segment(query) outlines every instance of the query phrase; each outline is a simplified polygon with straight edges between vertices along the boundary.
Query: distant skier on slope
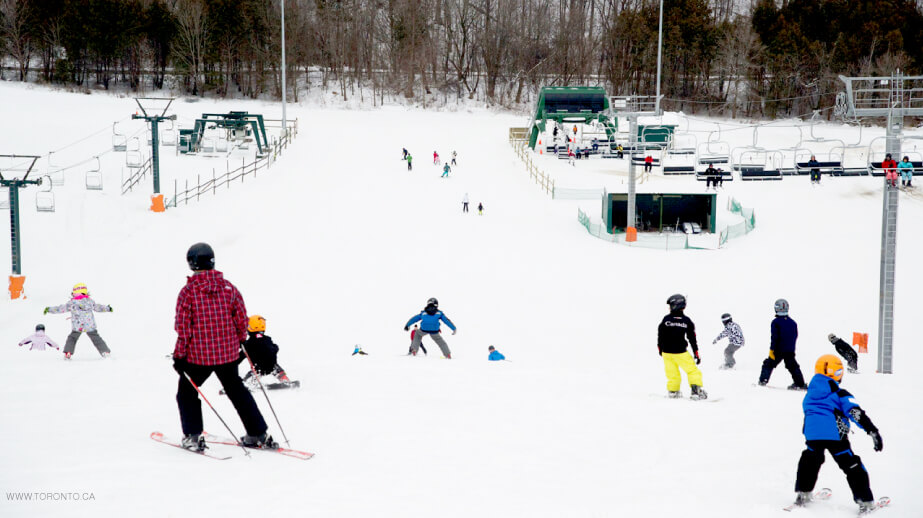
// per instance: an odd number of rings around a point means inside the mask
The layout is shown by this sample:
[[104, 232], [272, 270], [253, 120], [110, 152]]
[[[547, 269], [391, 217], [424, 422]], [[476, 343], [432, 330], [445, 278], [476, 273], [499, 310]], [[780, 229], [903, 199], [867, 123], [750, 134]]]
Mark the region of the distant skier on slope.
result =
[[66, 340], [64, 350], [65, 359], [71, 359], [75, 349], [76, 343], [81, 334], [85, 332], [102, 357], [107, 359], [111, 352], [106, 343], [98, 334], [97, 327], [93, 312], [112, 312], [112, 306], [98, 304], [89, 296], [87, 286], [81, 283], [74, 286], [72, 290], [71, 300], [62, 305], [44, 308], [44, 314], [50, 313], [55, 314], [71, 312], [72, 330]]
[[60, 347], [50, 338], [45, 335], [45, 327], [42, 323], [35, 326], [35, 333], [19, 342], [19, 346], [29, 345], [29, 350], [45, 350], [46, 347], [51, 347], [60, 350]]
[[820, 357], [815, 364], [815, 372], [803, 401], [804, 419], [803, 428], [806, 444], [799, 461], [795, 486], [796, 496], [795, 505], [804, 505], [811, 501], [820, 468], [824, 462], [825, 450], [829, 451], [833, 459], [845, 474], [855, 502], [859, 505], [860, 514], [869, 512], [875, 508], [874, 499], [870, 486], [868, 473], [859, 456], [854, 454], [848, 439], [851, 420], [872, 438], [874, 450], [879, 453], [883, 448], [882, 438], [877, 428], [858, 404], [853, 401], [853, 396], [839, 385], [844, 375], [842, 362], [836, 356], [828, 354]]
[[445, 163], [443, 169], [443, 175], [442, 173], [441, 177], [448, 177], [449, 174], [451, 170], [450, 165], [447, 163]]
[[451, 353], [449, 348], [444, 339], [441, 337], [440, 322], [444, 322], [452, 331], [453, 336], [456, 332], [456, 327], [444, 313], [438, 309], [438, 300], [434, 298], [429, 298], [423, 311], [409, 319], [404, 328], [404, 331], [408, 331], [410, 326], [417, 322], [420, 322], [420, 330], [415, 336], [411, 345], [411, 354], [415, 356], [424, 336], [427, 335], [439, 346], [445, 358], [451, 359]]
[[492, 344], [488, 348], [489, 353], [488, 360], [491, 361], [501, 361], [506, 360], [505, 356], [497, 350], [495, 348]]
[[[266, 333], [266, 319], [260, 315], [249, 316], [247, 328], [248, 337], [243, 346], [253, 363], [260, 376], [271, 375], [275, 376], [279, 382], [287, 385], [292, 382], [278, 362], [277, 357], [279, 348]], [[253, 370], [248, 367], [247, 372], [243, 379], [244, 383], [254, 388], [258, 385], [253, 374]]]
[[408, 171], [412, 170], [412, 155], [409, 153], [407, 153], [406, 158], [405, 158], [407, 162], [407, 167]]
[[789, 304], [786, 299], [779, 299], [774, 302], [775, 317], [771, 324], [771, 342], [769, 354], [763, 363], [758, 384], [762, 386], [767, 385], [774, 368], [784, 361], [785, 366], [792, 376], [793, 383], [789, 386], [789, 390], [807, 390], [800, 367], [795, 358], [795, 351], [798, 334], [796, 322], [788, 316]]
[[720, 367], [722, 369], [732, 369], [736, 363], [734, 356], [735, 352], [744, 345], [745, 340], [741, 329], [739, 325], [733, 321], [730, 313], [725, 313], [721, 316], [721, 320], [725, 327], [719, 335], [713, 340], [713, 344], [717, 344], [718, 341], [726, 337], [728, 338], [728, 344], [724, 351], [725, 360], [725, 364]]
[[440, 158], [437, 152], [435, 150], [433, 153], [433, 161], [434, 165], [439, 165], [440, 163]]
[[[680, 294], [675, 294], [668, 298], [667, 303], [670, 309], [669, 314], [664, 317], [658, 328], [657, 349], [663, 359], [667, 380], [668, 396], [676, 398], [681, 397], [680, 388], [682, 380], [680, 373], [680, 368], [686, 372], [692, 393], [690, 397], [694, 399], [707, 399], [707, 394], [703, 387], [702, 372], [695, 366], [701, 362], [693, 322], [683, 313], [686, 306], [686, 298]], [[692, 355], [686, 350], [690, 345], [692, 349]]]

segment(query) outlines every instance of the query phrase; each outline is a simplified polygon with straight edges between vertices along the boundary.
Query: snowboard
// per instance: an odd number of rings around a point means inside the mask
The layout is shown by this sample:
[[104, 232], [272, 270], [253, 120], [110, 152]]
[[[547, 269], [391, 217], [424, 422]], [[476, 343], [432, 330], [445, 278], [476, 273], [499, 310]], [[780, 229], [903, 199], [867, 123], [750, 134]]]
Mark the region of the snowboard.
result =
[[[823, 488], [816, 490], [813, 494], [813, 501], [821, 501], [828, 500], [832, 495], [832, 490], [828, 488]], [[798, 505], [793, 503], [789, 505], [784, 507], [783, 506], [783, 510], [789, 512], [798, 507], [805, 507], [806, 505], [810, 505], [810, 503], [805, 505]]]
[[[270, 383], [266, 383], [262, 386], [267, 390], [276, 390], [294, 388], [300, 388], [300, 380], [295, 380], [287, 383], [280, 382]], [[252, 392], [259, 392], [259, 387], [252, 388], [247, 384], [244, 385]], [[219, 392], [220, 395], [226, 395], [225, 389], [220, 389]]]

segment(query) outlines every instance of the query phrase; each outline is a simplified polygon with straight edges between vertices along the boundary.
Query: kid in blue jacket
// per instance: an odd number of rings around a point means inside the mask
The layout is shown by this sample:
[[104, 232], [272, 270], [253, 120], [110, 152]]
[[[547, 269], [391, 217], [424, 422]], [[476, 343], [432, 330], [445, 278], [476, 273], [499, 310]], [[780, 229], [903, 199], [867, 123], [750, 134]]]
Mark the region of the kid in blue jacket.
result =
[[419, 332], [416, 333], [411, 344], [411, 354], [415, 356], [421, 344], [424, 335], [430, 336], [435, 343], [439, 346], [445, 358], [451, 359], [451, 354], [448, 346], [444, 340], [440, 335], [440, 321], [445, 323], [452, 331], [453, 336], [456, 332], [456, 327], [438, 308], [438, 301], [434, 298], [430, 298], [427, 302], [425, 309], [410, 319], [404, 327], [404, 331], [409, 331], [410, 326], [417, 322], [421, 322]]
[[495, 347], [491, 345], [488, 349], [489, 353], [488, 361], [500, 361], [505, 360], [505, 356], [501, 353], [495, 349]]
[[852, 452], [848, 437], [851, 420], [872, 437], [875, 451], [882, 451], [882, 438], [877, 429], [849, 392], [839, 386], [845, 372], [841, 360], [836, 356], [827, 354], [820, 357], [815, 364], [815, 372], [803, 401], [804, 419], [803, 432], [806, 442], [806, 447], [799, 460], [795, 487], [796, 495], [795, 505], [804, 505], [810, 501], [820, 468], [824, 461], [824, 451], [829, 450], [835, 462], [846, 475], [854, 500], [860, 507], [860, 514], [874, 509], [874, 499], [869, 483], [869, 476], [859, 457]]

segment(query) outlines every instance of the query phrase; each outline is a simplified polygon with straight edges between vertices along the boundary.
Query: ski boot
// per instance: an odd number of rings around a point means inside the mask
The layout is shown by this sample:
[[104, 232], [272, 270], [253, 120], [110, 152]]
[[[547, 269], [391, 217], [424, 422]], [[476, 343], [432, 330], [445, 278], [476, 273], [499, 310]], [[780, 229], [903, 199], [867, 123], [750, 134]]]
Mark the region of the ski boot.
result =
[[107, 359], [110, 357], [110, 353], [108, 352], [104, 352], [100, 354], [103, 359]]
[[789, 389], [787, 390], [800, 391], [805, 391], [807, 390], [807, 386], [803, 384], [798, 384], [794, 383], [786, 387]]
[[811, 502], [813, 498], [812, 492], [808, 491], [796, 491], [796, 497], [794, 505], [799, 506], [804, 506]]
[[701, 386], [697, 385], [691, 385], [691, 389], [692, 393], [689, 399], [698, 400], [704, 400], [708, 397], [706, 392]]
[[248, 371], [244, 378], [241, 380], [246, 388], [251, 391], [255, 391], [259, 389], [259, 385], [258, 378], [254, 376], [252, 371]]
[[670, 398], [681, 398], [683, 394], [679, 391], [668, 391], [668, 393], [667, 397]]
[[258, 436], [247, 435], [241, 438], [241, 441], [244, 446], [253, 448], [270, 449], [279, 449], [279, 444], [273, 440], [271, 436], [266, 431], [262, 435]]
[[862, 515], [870, 513], [876, 509], [876, 503], [873, 501], [863, 501], [855, 500], [859, 507], [859, 514]]
[[762, 380], [762, 379], [758, 381], [758, 385], [761, 386], [767, 386], [768, 384], [768, 380]]
[[732, 370], [734, 367], [734, 365], [724, 364], [723, 364], [719, 366], [719, 370]]
[[276, 368], [273, 372], [279, 382], [287, 385], [291, 384], [291, 380], [282, 369]]
[[193, 451], [200, 452], [204, 451], [207, 447], [205, 441], [204, 436], [197, 434], [188, 434], [183, 437], [181, 442], [181, 446], [186, 449]]
[[71, 360], [72, 356], [72, 353], [70, 352], [65, 352], [64, 355], [64, 359], [67, 360]]

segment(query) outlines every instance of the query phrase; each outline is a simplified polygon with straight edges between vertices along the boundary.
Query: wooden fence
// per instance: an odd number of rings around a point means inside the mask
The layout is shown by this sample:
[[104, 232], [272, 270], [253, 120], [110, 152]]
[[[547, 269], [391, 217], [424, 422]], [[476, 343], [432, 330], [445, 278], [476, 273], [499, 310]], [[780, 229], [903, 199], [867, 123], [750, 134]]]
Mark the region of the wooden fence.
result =
[[229, 161], [226, 166], [226, 172], [219, 176], [213, 168], [210, 176], [198, 174], [194, 185], [190, 185], [189, 179], [185, 180], [183, 190], [179, 189], [179, 181], [174, 181], [174, 197], [166, 202], [166, 207], [177, 207], [181, 204], [186, 205], [191, 201], [199, 201], [203, 195], [216, 195], [219, 188], [228, 189], [236, 182], [243, 183], [248, 175], [255, 177], [259, 171], [269, 169], [298, 133], [298, 122], [296, 118], [292, 127], [288, 129], [280, 139], [270, 144], [270, 150], [266, 154], [257, 156], [252, 163], [246, 163], [244, 158], [239, 166], [231, 171]]
[[528, 150], [526, 135], [517, 128], [510, 128], [509, 139], [510, 143], [517, 155], [525, 164], [530, 176], [542, 189], [547, 194], [554, 196], [555, 183], [553, 178], [536, 166], [533, 160], [533, 155]]

